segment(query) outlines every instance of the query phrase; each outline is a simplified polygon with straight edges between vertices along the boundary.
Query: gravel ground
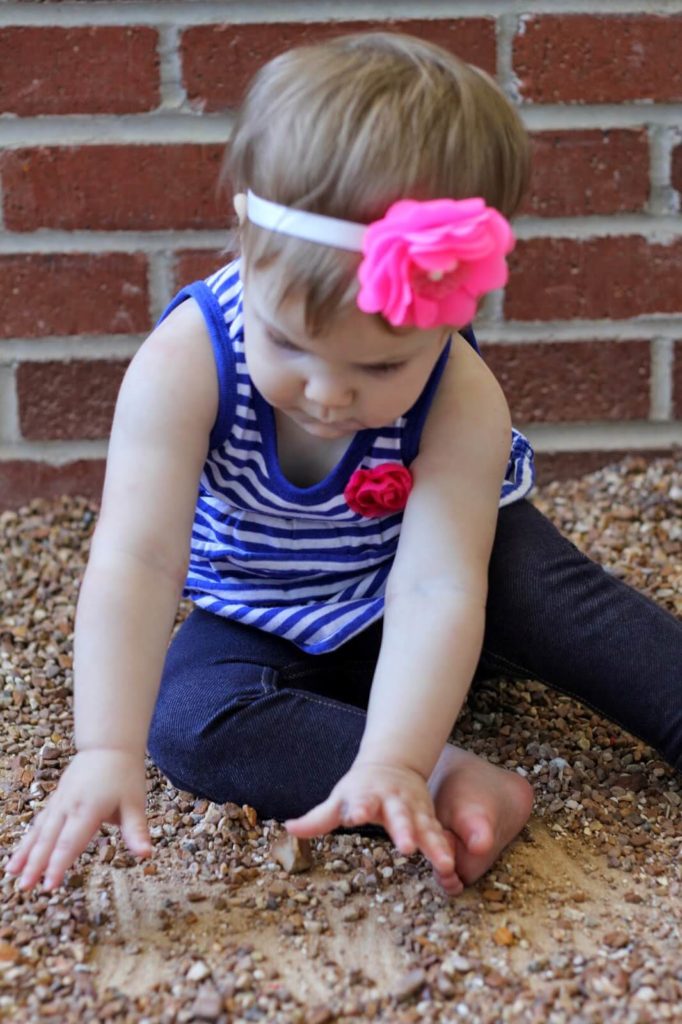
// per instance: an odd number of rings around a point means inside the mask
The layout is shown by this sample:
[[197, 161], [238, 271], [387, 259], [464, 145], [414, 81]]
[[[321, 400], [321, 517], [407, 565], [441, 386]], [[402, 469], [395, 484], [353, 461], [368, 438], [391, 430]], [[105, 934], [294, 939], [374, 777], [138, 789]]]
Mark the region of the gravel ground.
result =
[[[55, 894], [23, 893], [5, 879], [0, 917], [0, 1019], [15, 1021], [264, 1022], [296, 1024], [355, 1021], [563, 1024], [682, 1021], [681, 779], [651, 750], [592, 712], [534, 682], [502, 682], [476, 689], [457, 723], [456, 739], [477, 753], [528, 776], [536, 790], [536, 806], [529, 825], [488, 874], [454, 901], [441, 894], [421, 858], [398, 856], [385, 841], [340, 834], [312, 843], [312, 866], [301, 872], [288, 872], [273, 858], [282, 827], [258, 820], [252, 808], [211, 804], [175, 789], [150, 765], [149, 813], [154, 845], [153, 860], [138, 865], [126, 853], [113, 827], [105, 826]], [[4, 740], [0, 760], [0, 850], [2, 860], [51, 790], [71, 752], [72, 625], [77, 591], [97, 510], [85, 500], [63, 499], [0, 515], [5, 552], [0, 574], [4, 602], [0, 631]], [[678, 615], [682, 614], [682, 458], [646, 463], [633, 459], [576, 481], [544, 488], [535, 501], [579, 546]]]

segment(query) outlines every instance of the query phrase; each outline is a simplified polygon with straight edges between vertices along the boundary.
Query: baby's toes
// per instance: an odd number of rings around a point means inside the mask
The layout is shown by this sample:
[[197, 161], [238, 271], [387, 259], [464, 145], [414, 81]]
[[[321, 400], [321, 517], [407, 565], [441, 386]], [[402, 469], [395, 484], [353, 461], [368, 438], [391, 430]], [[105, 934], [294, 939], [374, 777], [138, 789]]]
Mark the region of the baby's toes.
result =
[[445, 876], [441, 875], [434, 870], [434, 877], [436, 881], [449, 896], [458, 896], [464, 889], [464, 884], [456, 872]]

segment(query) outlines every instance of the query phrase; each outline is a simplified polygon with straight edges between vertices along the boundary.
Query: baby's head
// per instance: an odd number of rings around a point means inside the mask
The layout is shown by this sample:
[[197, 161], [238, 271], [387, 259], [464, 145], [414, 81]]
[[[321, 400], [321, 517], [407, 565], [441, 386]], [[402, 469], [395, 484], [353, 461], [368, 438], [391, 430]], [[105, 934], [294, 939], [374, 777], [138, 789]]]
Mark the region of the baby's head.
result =
[[[480, 198], [509, 218], [517, 209], [527, 182], [529, 162], [527, 136], [516, 111], [487, 74], [463, 62], [437, 46], [400, 34], [375, 33], [345, 37], [288, 51], [265, 65], [253, 80], [237, 120], [225, 168], [237, 193], [250, 191], [272, 202], [364, 225], [380, 218], [394, 202], [407, 198], [417, 200]], [[311, 336], [324, 332], [333, 318], [356, 300], [360, 254], [264, 229], [245, 219], [239, 234], [245, 274], [267, 268], [272, 307], [294, 297], [303, 301], [305, 327]]]

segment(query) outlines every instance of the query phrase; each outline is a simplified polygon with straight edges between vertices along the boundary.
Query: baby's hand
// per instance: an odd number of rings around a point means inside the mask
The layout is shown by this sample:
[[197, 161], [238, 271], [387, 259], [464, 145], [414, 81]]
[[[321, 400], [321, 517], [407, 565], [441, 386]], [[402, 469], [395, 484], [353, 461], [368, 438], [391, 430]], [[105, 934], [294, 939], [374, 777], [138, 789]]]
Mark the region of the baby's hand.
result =
[[452, 846], [435, 814], [433, 803], [424, 778], [416, 771], [406, 767], [367, 762], [355, 763], [339, 781], [327, 799], [301, 817], [284, 822], [288, 831], [300, 838], [307, 838], [325, 833], [339, 827], [351, 827], [373, 822], [384, 827], [401, 853], [410, 854], [419, 849], [441, 875], [450, 876], [454, 871], [454, 856]]
[[86, 847], [103, 821], [120, 824], [124, 839], [131, 852], [139, 856], [150, 856], [151, 846], [145, 815], [146, 792], [144, 759], [139, 755], [119, 750], [98, 749], [78, 752], [64, 772], [56, 789], [23, 838], [5, 869], [11, 875], [21, 874], [20, 888], [31, 889], [44, 873], [44, 889], [51, 890], [59, 884], [68, 868]]

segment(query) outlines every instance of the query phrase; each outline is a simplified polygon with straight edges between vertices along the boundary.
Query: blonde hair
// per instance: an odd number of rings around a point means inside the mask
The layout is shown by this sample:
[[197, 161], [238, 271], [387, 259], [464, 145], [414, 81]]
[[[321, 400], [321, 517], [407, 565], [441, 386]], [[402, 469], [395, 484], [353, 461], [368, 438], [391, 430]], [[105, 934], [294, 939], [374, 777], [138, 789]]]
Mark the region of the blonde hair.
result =
[[[406, 197], [417, 199], [481, 197], [509, 218], [520, 204], [529, 174], [529, 150], [526, 132], [515, 109], [488, 75], [432, 44], [396, 32], [342, 36], [320, 44], [295, 48], [269, 61], [254, 77], [239, 113], [220, 177], [230, 179], [235, 192], [251, 191], [276, 203], [363, 223], [382, 217], [391, 203]], [[238, 234], [246, 271], [278, 263], [275, 305], [296, 293], [304, 296], [306, 329], [313, 335], [320, 333], [331, 317], [354, 298], [359, 255], [265, 230], [245, 221]]]

